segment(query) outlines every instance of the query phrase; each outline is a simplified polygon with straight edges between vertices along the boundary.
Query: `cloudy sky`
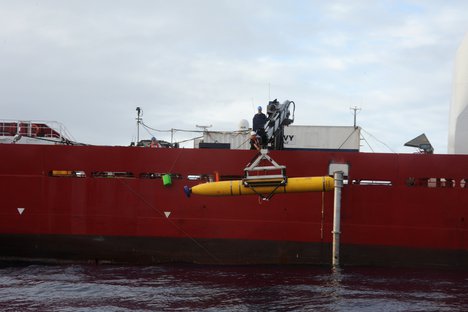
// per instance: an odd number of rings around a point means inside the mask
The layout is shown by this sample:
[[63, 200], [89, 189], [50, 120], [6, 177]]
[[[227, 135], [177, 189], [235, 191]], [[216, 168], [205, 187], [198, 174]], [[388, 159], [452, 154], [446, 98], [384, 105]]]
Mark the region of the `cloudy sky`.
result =
[[[128, 145], [136, 136], [136, 106], [142, 107], [144, 123], [156, 129], [195, 129], [195, 125], [212, 125], [214, 130], [236, 130], [241, 119], [251, 119], [257, 105], [266, 105], [268, 99], [294, 100], [296, 104], [296, 125], [353, 125], [353, 117], [349, 107], [357, 106], [361, 108], [357, 119], [365, 137], [375, 151], [413, 152], [404, 143], [424, 132], [435, 147], [436, 153], [446, 153], [454, 54], [468, 29], [468, 1], [307, 1], [239, 0], [167, 1], [113, 0], [41, 1], [0, 0], [0, 118], [9, 119], [62, 121], [77, 141], [93, 144]], [[141, 131], [142, 139], [154, 135], [161, 139], [171, 140], [168, 133]], [[187, 133], [176, 133], [175, 140], [187, 138]]]

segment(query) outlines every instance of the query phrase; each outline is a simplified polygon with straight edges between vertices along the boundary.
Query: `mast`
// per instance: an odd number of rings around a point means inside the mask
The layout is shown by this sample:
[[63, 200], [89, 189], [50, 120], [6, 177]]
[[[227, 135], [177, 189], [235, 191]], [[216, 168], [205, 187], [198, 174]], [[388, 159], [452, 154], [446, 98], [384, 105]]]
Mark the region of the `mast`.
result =
[[137, 119], [136, 117], [137, 123], [137, 135], [135, 145], [138, 145], [139, 141], [139, 130], [140, 124], [142, 120], [143, 119], [139, 116], [142, 116], [143, 110], [139, 107], [136, 108], [137, 114]]
[[354, 123], [353, 123], [355, 130], [357, 127], [357, 122], [356, 118], [358, 111], [359, 111], [362, 109], [356, 106], [353, 107], [350, 107], [351, 110], [353, 110], [354, 119]]

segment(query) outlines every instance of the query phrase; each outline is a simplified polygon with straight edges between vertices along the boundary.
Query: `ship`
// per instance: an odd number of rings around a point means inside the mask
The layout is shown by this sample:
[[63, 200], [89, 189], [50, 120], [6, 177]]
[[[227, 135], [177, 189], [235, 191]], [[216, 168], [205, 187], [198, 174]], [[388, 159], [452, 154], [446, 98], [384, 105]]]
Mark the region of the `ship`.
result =
[[[350, 266], [442, 267], [468, 269], [468, 167], [467, 132], [468, 108], [467, 62], [468, 40], [467, 34], [456, 56], [449, 130], [449, 154], [436, 154], [424, 133], [405, 144], [417, 148], [417, 153], [369, 153], [360, 151], [360, 130], [355, 121], [352, 127], [293, 126], [295, 107], [294, 101], [270, 101], [267, 107], [268, 117], [260, 129], [251, 129], [243, 121], [239, 131], [222, 132], [203, 130], [203, 136], [196, 140], [193, 148], [181, 148], [172, 142], [138, 140], [129, 146], [94, 146], [76, 142], [61, 124], [41, 121], [0, 120], [0, 260], [44, 262], [157, 264], [178, 262], [221, 265], [282, 264]], [[137, 131], [144, 123], [137, 107]]]
[[[204, 140], [197, 142], [197, 148], [178, 148], [173, 144], [161, 144], [159, 148], [149, 148], [143, 140], [129, 146], [97, 146], [78, 144], [65, 135], [62, 130], [45, 122], [1, 121], [0, 168], [0, 259], [14, 261], [156, 264], [176, 262], [223, 265], [276, 264], [350, 265], [447, 267], [468, 268], [468, 155], [434, 154], [425, 136], [409, 143], [421, 152], [410, 154], [360, 152], [351, 147], [322, 148], [288, 147], [294, 102], [272, 101], [261, 148], [231, 148], [231, 144], [217, 140], [209, 142], [216, 135], [204, 130]], [[252, 135], [250, 129], [230, 134], [231, 142], [245, 141]], [[360, 127], [352, 126], [347, 135], [341, 128], [334, 131], [354, 140]], [[308, 178], [318, 179], [310, 189], [303, 189]], [[216, 133], [224, 138], [229, 135]], [[337, 200], [340, 210], [337, 216]]]

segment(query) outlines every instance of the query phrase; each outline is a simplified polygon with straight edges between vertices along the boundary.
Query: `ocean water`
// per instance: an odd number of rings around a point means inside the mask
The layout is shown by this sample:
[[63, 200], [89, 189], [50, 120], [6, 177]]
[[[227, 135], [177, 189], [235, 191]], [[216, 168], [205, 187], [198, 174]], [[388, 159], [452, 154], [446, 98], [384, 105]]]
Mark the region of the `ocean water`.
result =
[[417, 269], [367, 268], [346, 268], [339, 270], [309, 266], [210, 266], [188, 265], [134, 266], [99, 265], [29, 265], [10, 263], [0, 265], [0, 311], [468, 311], [468, 272], [462, 271]]

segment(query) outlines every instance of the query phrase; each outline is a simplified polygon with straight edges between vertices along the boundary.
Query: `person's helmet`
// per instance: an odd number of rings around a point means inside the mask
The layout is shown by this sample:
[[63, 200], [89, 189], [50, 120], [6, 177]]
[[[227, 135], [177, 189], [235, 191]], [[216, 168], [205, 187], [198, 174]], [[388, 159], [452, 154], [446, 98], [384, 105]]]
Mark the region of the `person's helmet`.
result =
[[261, 105], [260, 107], [259, 105], [257, 109], [261, 111], [262, 109]]

